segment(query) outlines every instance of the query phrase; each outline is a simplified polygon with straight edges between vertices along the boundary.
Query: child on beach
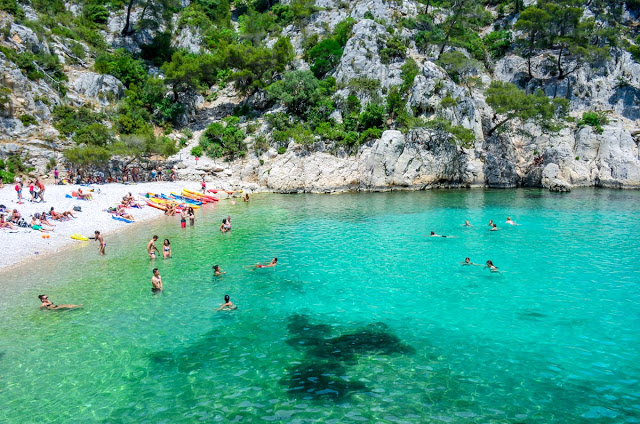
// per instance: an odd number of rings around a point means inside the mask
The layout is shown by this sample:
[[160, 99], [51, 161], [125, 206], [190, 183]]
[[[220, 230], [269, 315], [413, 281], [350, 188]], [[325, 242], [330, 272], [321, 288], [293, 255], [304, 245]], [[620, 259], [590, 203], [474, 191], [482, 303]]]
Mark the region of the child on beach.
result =
[[105, 255], [105, 252], [106, 244], [100, 232], [96, 230], [94, 233], [95, 235], [94, 239], [100, 243], [99, 250], [99, 254], [101, 255]]

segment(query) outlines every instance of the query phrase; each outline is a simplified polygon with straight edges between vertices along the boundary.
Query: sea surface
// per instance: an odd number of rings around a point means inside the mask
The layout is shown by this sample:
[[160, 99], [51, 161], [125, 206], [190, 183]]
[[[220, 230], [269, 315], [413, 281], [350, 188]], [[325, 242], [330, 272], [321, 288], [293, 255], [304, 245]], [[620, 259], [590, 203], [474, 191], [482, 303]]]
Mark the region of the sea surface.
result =
[[[368, 423], [640, 423], [640, 192], [584, 189], [561, 195], [535, 189], [404, 192], [327, 195], [255, 195], [249, 204], [224, 202], [197, 212], [196, 226], [182, 231], [178, 219], [165, 217], [106, 237], [107, 257], [99, 257], [96, 242], [81, 242], [57, 255], [34, 258], [22, 267], [0, 273], [0, 423], [180, 423], [203, 422]], [[171, 240], [173, 258], [149, 260], [144, 247], [154, 234]], [[40, 311], [37, 296], [45, 292], [56, 304], [82, 303], [83, 309], [68, 311]], [[159, 267], [165, 288], [161, 295], [151, 294], [152, 268]], [[238, 307], [237, 311], [216, 311], [226, 293]], [[250, 265], [271, 260], [278, 257], [276, 269], [253, 270]], [[223, 218], [232, 215], [232, 231], [224, 235], [217, 230]], [[495, 274], [481, 266], [491, 259], [501, 272]], [[214, 278], [211, 267], [218, 263], [227, 274]], [[465, 256], [480, 266], [461, 266]], [[489, 219], [496, 221], [499, 231], [489, 231]], [[431, 231], [451, 237], [424, 237]], [[504, 224], [508, 215], [520, 226]]]

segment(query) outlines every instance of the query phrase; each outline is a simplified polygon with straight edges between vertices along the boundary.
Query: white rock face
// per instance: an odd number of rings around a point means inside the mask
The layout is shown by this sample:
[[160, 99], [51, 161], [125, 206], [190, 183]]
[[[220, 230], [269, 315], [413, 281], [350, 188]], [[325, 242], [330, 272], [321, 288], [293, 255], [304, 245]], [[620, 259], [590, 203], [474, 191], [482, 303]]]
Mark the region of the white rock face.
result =
[[363, 20], [354, 25], [352, 38], [348, 42], [344, 49], [343, 55], [335, 73], [337, 81], [345, 84], [355, 78], [367, 78], [380, 81], [382, 87], [389, 87], [401, 84], [401, 67], [404, 62], [394, 62], [390, 64], [384, 64], [380, 61], [379, 50], [379, 39], [388, 39], [388, 33], [383, 26], [371, 20]]
[[18, 24], [12, 23], [9, 30], [10, 38], [19, 48], [27, 50], [33, 53], [50, 53], [47, 43], [40, 41], [35, 33], [29, 28]]
[[201, 51], [202, 37], [198, 29], [187, 26], [178, 33], [176, 38], [174, 42], [174, 47], [178, 49], [183, 49], [195, 54], [199, 54]]
[[103, 106], [106, 106], [122, 97], [124, 93], [124, 86], [115, 76], [86, 72], [75, 71], [70, 74], [70, 85], [76, 93], [88, 99], [96, 101]]

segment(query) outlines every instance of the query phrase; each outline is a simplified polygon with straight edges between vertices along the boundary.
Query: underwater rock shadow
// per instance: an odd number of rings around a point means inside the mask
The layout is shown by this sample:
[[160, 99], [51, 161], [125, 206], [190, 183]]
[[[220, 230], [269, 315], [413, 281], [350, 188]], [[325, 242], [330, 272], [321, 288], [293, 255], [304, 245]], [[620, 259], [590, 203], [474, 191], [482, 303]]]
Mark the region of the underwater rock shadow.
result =
[[382, 323], [371, 324], [352, 333], [343, 334], [336, 337], [330, 337], [331, 327], [324, 324], [312, 324], [307, 316], [298, 314], [290, 317], [287, 327], [291, 335], [287, 342], [291, 346], [306, 353], [302, 363], [294, 366], [288, 372], [288, 376], [282, 379], [280, 383], [289, 387], [288, 392], [291, 397], [311, 400], [330, 399], [337, 401], [347, 398], [356, 391], [367, 391], [366, 385], [360, 382], [353, 382], [344, 377], [347, 371], [344, 364], [354, 364], [360, 354], [379, 354], [386, 355], [415, 353], [415, 349], [402, 343], [396, 335], [388, 331], [388, 327]]

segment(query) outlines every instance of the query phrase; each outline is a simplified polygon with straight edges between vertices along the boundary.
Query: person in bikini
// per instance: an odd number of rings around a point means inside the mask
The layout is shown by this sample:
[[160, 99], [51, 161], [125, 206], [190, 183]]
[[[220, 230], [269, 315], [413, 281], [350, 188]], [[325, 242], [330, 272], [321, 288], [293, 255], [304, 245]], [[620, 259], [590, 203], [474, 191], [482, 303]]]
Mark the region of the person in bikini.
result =
[[41, 302], [40, 309], [56, 310], [73, 309], [82, 307], [82, 305], [75, 305], [71, 304], [57, 305], [53, 304], [49, 299], [47, 295], [42, 294], [38, 296]]
[[4, 214], [0, 214], [0, 228], [8, 228], [12, 230], [14, 230], [16, 227], [10, 222], [9, 221], [5, 221], [4, 216]]
[[275, 267], [277, 264], [277, 258], [274, 257], [270, 263], [266, 264], [256, 264], [254, 267], [254, 269], [263, 268], [268, 268]]
[[[42, 212], [40, 215], [40, 222], [44, 224], [51, 227], [55, 227], [56, 226], [48, 221], [46, 212]], [[53, 220], [53, 215], [52, 218]]]
[[163, 246], [163, 258], [170, 258], [171, 256], [171, 251], [170, 242], [168, 239], [164, 239]]
[[155, 245], [155, 243], [158, 239], [158, 235], [154, 235], [152, 239], [150, 241], [147, 246], [147, 250], [150, 258], [152, 259], [156, 259], [156, 252], [160, 253], [160, 252]]

